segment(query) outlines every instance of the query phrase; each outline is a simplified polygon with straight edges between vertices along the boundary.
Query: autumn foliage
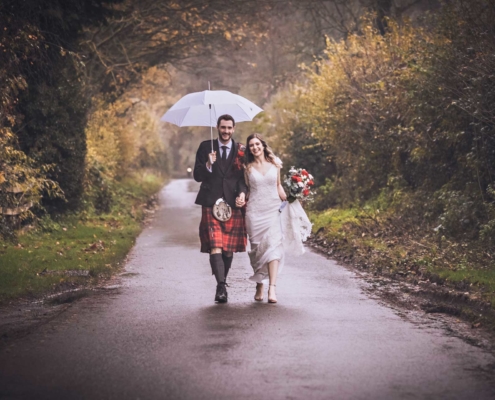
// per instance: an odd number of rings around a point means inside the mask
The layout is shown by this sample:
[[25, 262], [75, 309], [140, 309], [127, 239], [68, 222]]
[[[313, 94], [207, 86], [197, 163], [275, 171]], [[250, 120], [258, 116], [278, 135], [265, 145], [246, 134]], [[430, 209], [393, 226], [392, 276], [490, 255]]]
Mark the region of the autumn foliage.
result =
[[267, 129], [269, 134], [284, 143], [287, 156], [313, 171], [319, 182], [327, 180], [319, 189], [318, 207], [323, 208], [340, 205], [365, 204], [374, 201], [419, 225], [425, 224], [451, 237], [480, 238], [489, 242], [495, 234], [495, 90], [495, 29], [492, 22], [495, 17], [495, 7], [491, 1], [479, 1], [445, 7], [439, 15], [426, 17], [421, 24], [388, 20], [386, 33], [382, 35], [375, 27], [372, 16], [363, 21], [361, 32], [351, 35], [344, 41], [327, 40], [326, 58], [306, 69], [305, 80], [275, 98], [270, 108], [277, 114]]
[[158, 119], [170, 103], [170, 76], [165, 67], [169, 62], [182, 63], [185, 69], [194, 57], [213, 53], [215, 46], [226, 44], [233, 48], [246, 39], [247, 20], [240, 12], [228, 18], [232, 10], [262, 10], [254, 4], [233, 4], [223, 0], [205, 2], [197, 0], [180, 1], [82, 0], [33, 0], [0, 2], [0, 158], [0, 237], [12, 237], [17, 229], [34, 222], [46, 212], [55, 217], [89, 208], [100, 213], [110, 210], [114, 190], [119, 181], [128, 175], [150, 170], [167, 174], [170, 155]]

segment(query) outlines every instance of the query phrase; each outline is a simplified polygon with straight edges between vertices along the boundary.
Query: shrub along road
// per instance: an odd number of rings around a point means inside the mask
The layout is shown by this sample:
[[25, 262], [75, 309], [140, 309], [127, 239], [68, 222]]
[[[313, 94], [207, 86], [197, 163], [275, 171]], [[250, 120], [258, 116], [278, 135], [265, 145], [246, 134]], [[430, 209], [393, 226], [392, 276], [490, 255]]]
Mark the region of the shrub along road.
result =
[[407, 398], [492, 399], [495, 395], [492, 373], [495, 357], [438, 328], [411, 322], [363, 292], [363, 284], [354, 273], [311, 251], [300, 259], [289, 259], [278, 283], [278, 305], [253, 302], [254, 285], [247, 281], [250, 271], [247, 254], [236, 255], [230, 279], [229, 303], [220, 305], [213, 304], [215, 280], [211, 277], [207, 256], [199, 253], [197, 231], [200, 209], [193, 205], [197, 185], [188, 180], [175, 180], [161, 192], [161, 207], [154, 222], [144, 230], [131, 254], [125, 271], [118, 280], [120, 287], [108, 294], [83, 298], [24, 338], [8, 340], [0, 350], [0, 398], [17, 399], [86, 399], [90, 398], [119, 399], [230, 399], [235, 398], [388, 399]]
[[[142, 229], [142, 221], [152, 213], [157, 199], [155, 195], [163, 186], [165, 179], [153, 173], [142, 174], [127, 177], [114, 184], [113, 193], [107, 200], [112, 205], [107, 213], [99, 214], [90, 206], [76, 214], [61, 216], [55, 221], [46, 216], [38, 223], [38, 228], [20, 236], [16, 242], [0, 242], [0, 305], [15, 304], [20, 300], [27, 301], [45, 296], [55, 296], [59, 293], [91, 287], [120, 270], [120, 265]], [[4, 332], [0, 320], [0, 335]]]

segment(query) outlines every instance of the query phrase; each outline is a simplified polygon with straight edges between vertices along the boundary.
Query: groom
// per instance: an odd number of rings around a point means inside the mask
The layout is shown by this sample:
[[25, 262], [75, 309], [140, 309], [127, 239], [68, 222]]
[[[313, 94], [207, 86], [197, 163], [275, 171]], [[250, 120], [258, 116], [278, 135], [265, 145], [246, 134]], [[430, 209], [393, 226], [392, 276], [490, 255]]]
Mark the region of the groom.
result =
[[[243, 211], [241, 209], [245, 204], [245, 199], [247, 188], [244, 178], [243, 160], [245, 147], [231, 139], [235, 129], [235, 121], [231, 115], [222, 115], [217, 120], [218, 139], [213, 141], [213, 151], [209, 140], [202, 142], [197, 152], [194, 170], [194, 179], [201, 184], [195, 203], [202, 206], [202, 217], [199, 229], [201, 244], [201, 252], [210, 254], [210, 264], [217, 283], [215, 301], [221, 303], [227, 302], [228, 298], [226, 287], [226, 279], [233, 260], [233, 253], [246, 251], [246, 236]], [[222, 222], [213, 217], [212, 208], [216, 201], [222, 198], [232, 207], [232, 216], [228, 221]]]

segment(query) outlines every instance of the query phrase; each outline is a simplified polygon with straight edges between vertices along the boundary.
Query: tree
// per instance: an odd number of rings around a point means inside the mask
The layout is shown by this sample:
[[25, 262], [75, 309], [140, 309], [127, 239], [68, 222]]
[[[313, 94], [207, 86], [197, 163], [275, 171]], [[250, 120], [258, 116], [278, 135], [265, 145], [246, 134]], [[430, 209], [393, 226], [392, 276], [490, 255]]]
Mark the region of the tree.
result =
[[83, 188], [84, 162], [86, 149], [84, 131], [88, 103], [84, 83], [81, 78], [80, 61], [77, 52], [79, 48], [78, 42], [85, 26], [102, 23], [111, 11], [105, 6], [118, 0], [69, 0], [62, 2], [55, 0], [30, 0], [12, 1], [6, 0], [0, 6], [0, 26], [4, 27], [0, 32], [0, 40], [7, 56], [2, 59], [2, 81], [7, 83], [6, 104], [10, 117], [1, 121], [3, 127], [15, 132], [14, 144], [33, 161], [35, 166], [54, 164], [49, 174], [62, 188], [68, 201], [50, 200], [45, 204], [60, 208], [77, 208]]
[[86, 30], [85, 39], [82, 43], [85, 53], [86, 71], [90, 81], [105, 91], [112, 91], [134, 80], [147, 68], [154, 65], [172, 63], [176, 66], [196, 68], [202, 66], [198, 61], [202, 55], [210, 57], [230, 51], [243, 43], [253, 30], [253, 25], [266, 7], [255, 2], [213, 0], [206, 2], [198, 0], [177, 1], [169, 0], [160, 1], [148, 0], [136, 1], [128, 0], [123, 3], [115, 6], [115, 16], [107, 20], [106, 24]]

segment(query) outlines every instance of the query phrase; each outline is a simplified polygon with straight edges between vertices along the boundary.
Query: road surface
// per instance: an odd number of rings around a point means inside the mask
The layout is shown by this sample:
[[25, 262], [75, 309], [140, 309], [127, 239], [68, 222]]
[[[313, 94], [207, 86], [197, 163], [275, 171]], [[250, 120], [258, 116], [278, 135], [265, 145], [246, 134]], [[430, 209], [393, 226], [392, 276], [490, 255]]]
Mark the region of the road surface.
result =
[[198, 227], [200, 208], [193, 204], [197, 185], [189, 180], [174, 180], [161, 191], [161, 207], [152, 223], [140, 235], [127, 263], [120, 288], [105, 295], [90, 296], [74, 303], [68, 310], [0, 353], [0, 399], [9, 399], [358, 399], [495, 399], [494, 384], [489, 372], [495, 364], [493, 356], [441, 330], [412, 323], [369, 296], [362, 289], [362, 283], [354, 273], [311, 251], [299, 258], [289, 260], [277, 284], [278, 305], [253, 302], [254, 285], [247, 280], [250, 270], [247, 254], [236, 255], [230, 279], [228, 304], [214, 304], [215, 285], [208, 262], [208, 256], [199, 252]]

